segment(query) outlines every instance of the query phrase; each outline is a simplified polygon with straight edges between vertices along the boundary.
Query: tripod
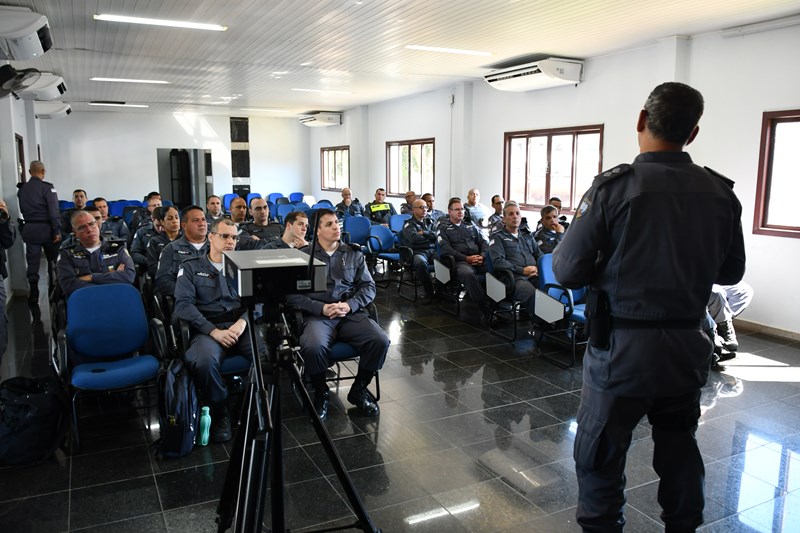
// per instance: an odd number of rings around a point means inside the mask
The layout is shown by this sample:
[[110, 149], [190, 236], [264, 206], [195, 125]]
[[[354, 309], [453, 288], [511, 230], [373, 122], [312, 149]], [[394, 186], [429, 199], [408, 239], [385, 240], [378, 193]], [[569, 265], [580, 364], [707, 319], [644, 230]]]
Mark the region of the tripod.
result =
[[218, 533], [222, 533], [230, 528], [237, 533], [254, 533], [262, 531], [268, 480], [271, 493], [272, 533], [285, 532], [284, 478], [282, 450], [281, 379], [285, 372], [298, 394], [303, 405], [310, 414], [311, 422], [356, 515], [357, 521], [349, 526], [373, 533], [380, 533], [371, 520], [334, 446], [329, 434], [316, 413], [297, 366], [297, 351], [285, 342], [286, 332], [281, 320], [280, 304], [275, 300], [263, 303], [266, 322], [265, 337], [269, 367], [270, 384], [268, 395], [257, 346], [253, 315], [254, 302], [248, 302], [247, 322], [253, 356], [246, 396], [242, 410], [242, 415], [217, 512]]

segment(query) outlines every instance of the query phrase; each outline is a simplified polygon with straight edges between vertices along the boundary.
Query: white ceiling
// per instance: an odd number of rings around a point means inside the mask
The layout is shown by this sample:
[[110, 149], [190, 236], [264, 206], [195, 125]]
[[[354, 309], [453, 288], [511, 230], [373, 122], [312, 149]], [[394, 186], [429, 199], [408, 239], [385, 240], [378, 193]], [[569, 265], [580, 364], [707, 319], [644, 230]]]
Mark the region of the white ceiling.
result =
[[[0, 0], [0, 5], [25, 6], [48, 17], [54, 48], [35, 61], [13, 62], [15, 68], [35, 68], [63, 76], [68, 89], [64, 98], [76, 111], [113, 110], [85, 105], [89, 100], [109, 100], [150, 105], [149, 109], [124, 109], [130, 112], [191, 112], [238, 115], [291, 116], [311, 110], [341, 110], [447, 86], [460, 81], [482, 77], [493, 65], [531, 54], [589, 58], [653, 42], [674, 35], [692, 35], [791, 15], [800, 11], [799, 0], [267, 0]], [[92, 15], [101, 13], [213, 23], [229, 27], [225, 33], [95, 21]], [[408, 50], [404, 46], [412, 44], [492, 52], [490, 58]], [[170, 85], [140, 85], [88, 81], [91, 76], [167, 80]], [[288, 113], [242, 112], [241, 108], [282, 109]], [[292, 91], [297, 88], [339, 91], [347, 94]]]

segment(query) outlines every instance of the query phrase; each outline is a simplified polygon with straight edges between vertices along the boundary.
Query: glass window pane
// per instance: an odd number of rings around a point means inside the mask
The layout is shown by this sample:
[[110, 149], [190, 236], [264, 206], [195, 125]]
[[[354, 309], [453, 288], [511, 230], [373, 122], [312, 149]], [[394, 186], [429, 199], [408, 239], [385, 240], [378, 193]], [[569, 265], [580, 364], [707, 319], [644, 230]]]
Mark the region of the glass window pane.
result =
[[565, 208], [570, 203], [572, 176], [573, 150], [573, 141], [574, 137], [571, 133], [570, 135], [556, 135], [552, 136], [550, 177], [550, 191], [548, 197], [543, 200], [547, 201], [551, 197], [555, 196], [562, 200], [562, 208]]
[[768, 225], [800, 227], [800, 211], [796, 206], [796, 199], [800, 194], [800, 138], [800, 122], [778, 122], [774, 129], [774, 144], [773, 148], [766, 221]]
[[400, 153], [399, 146], [393, 144], [389, 149], [389, 162], [388, 191], [392, 193], [398, 190], [400, 162]]
[[[575, 207], [583, 195], [590, 187], [594, 178], [599, 172], [600, 142], [600, 133], [591, 133], [589, 134], [579, 134], [577, 138], [577, 152], [575, 169], [576, 173], [576, 183], [574, 193], [574, 203], [570, 203], [569, 208]], [[562, 197], [562, 209], [567, 209], [567, 199]]]
[[421, 158], [422, 146], [418, 144], [410, 146], [410, 180], [408, 190], [413, 190], [416, 192], [421, 190], [421, 171], [422, 165]]
[[529, 138], [528, 153], [528, 187], [524, 203], [536, 205], [545, 205], [546, 197], [546, 186], [548, 161], [547, 154], [547, 136], [538, 136]]
[[509, 197], [505, 200], [511, 200], [522, 201], [524, 198], [527, 155], [526, 150], [527, 142], [527, 138], [514, 138], [510, 140], [509, 189]]
[[341, 164], [342, 172], [342, 182], [340, 188], [344, 188], [349, 187], [349, 179], [350, 175], [349, 168], [349, 149], [342, 150], [342, 166]]

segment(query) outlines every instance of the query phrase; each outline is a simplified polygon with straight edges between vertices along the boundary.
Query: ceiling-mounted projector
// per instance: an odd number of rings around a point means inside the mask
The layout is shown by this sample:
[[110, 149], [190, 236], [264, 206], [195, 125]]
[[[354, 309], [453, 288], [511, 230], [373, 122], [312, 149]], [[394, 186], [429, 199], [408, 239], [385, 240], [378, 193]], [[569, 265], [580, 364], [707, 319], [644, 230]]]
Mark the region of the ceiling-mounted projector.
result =
[[72, 112], [70, 105], [62, 102], [34, 102], [34, 114], [40, 119], [46, 119], [66, 117]]
[[62, 77], [49, 73], [41, 73], [41, 77], [37, 81], [27, 88], [19, 92], [19, 97], [24, 100], [32, 100], [43, 101], [56, 99], [61, 97], [67, 90], [66, 86]]
[[27, 60], [39, 57], [52, 47], [52, 40], [48, 24], [47, 18], [26, 8], [7, 6], [0, 6], [0, 59], [17, 60]]
[[318, 112], [316, 113], [312, 113], [302, 117], [299, 120], [301, 124], [311, 127], [322, 127], [333, 126], [342, 124], [342, 114], [333, 112]]

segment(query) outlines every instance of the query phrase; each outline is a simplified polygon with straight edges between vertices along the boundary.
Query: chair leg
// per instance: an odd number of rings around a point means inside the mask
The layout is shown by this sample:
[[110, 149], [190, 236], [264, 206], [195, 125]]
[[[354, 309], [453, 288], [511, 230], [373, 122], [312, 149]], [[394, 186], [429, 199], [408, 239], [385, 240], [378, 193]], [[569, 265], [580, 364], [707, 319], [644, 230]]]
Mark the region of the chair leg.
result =
[[77, 398], [79, 393], [77, 390], [72, 397], [72, 403], [73, 433], [73, 453], [77, 453], [80, 449], [80, 441], [78, 425], [77, 404]]

